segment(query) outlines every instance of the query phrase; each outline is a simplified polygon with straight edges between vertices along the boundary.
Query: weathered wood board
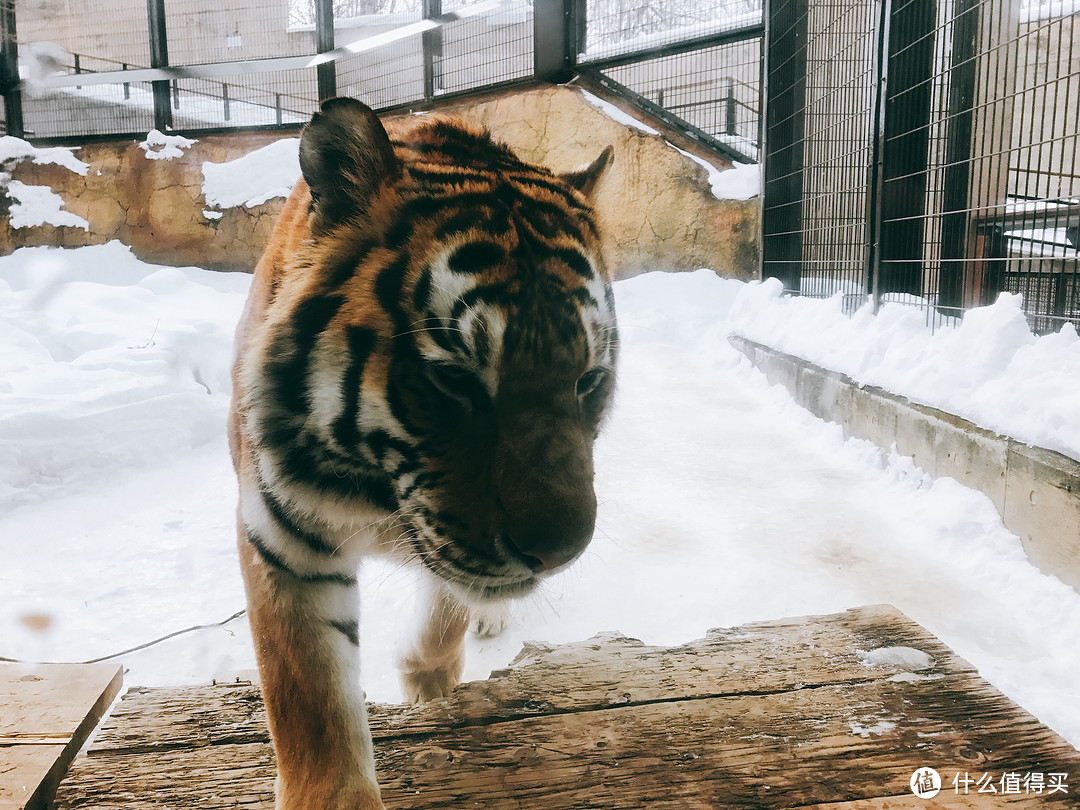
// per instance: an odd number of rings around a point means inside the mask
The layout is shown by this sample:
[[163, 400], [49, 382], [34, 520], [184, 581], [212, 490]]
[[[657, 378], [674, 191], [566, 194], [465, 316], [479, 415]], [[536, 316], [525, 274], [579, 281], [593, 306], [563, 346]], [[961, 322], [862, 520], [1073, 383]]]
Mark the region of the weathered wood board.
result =
[[77, 665], [38, 665], [32, 668], [0, 662], [0, 810], [36, 810], [46, 806], [62, 776], [122, 687], [122, 668], [115, 664]]
[[[371, 706], [380, 781], [387, 808], [487, 808], [491, 810], [586, 808], [828, 808], [838, 810], [937, 807], [1080, 807], [1080, 753], [986, 683], [966, 662], [890, 606], [875, 606], [834, 615], [754, 624], [711, 632], [705, 639], [673, 648], [652, 648], [632, 639], [608, 635], [564, 646], [528, 645], [511, 668], [458, 688], [451, 698], [419, 707]], [[57, 808], [273, 808], [273, 756], [257, 686], [236, 684], [178, 689], [132, 690], [118, 706], [86, 756], [80, 757], [58, 792]], [[927, 667], [911, 673], [912, 664], [876, 665], [872, 650], [912, 647], [933, 659]], [[943, 781], [941, 792], [933, 800], [916, 798], [909, 785], [914, 770], [935, 767]], [[977, 793], [986, 774], [998, 793]], [[1015, 793], [1012, 773], [1030, 780]], [[1065, 774], [1065, 792], [1048, 788], [1063, 781], [1050, 774]], [[1042, 790], [1035, 794], [1032, 774], [1043, 775]]]

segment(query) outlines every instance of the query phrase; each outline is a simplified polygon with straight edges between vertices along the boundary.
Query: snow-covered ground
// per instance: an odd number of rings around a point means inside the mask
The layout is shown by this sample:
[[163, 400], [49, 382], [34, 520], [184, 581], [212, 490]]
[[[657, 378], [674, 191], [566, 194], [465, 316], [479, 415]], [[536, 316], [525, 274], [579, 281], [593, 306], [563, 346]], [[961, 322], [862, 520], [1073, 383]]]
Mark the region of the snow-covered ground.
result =
[[[516, 608], [512, 627], [495, 641], [470, 640], [466, 679], [482, 678], [511, 659], [526, 638], [564, 642], [615, 629], [652, 643], [673, 644], [700, 637], [708, 628], [885, 602], [894, 604], [972, 662], [987, 679], [1079, 747], [1080, 594], [1033, 568], [986, 498], [948, 479], [932, 481], [906, 461], [842, 436], [840, 428], [815, 419], [766, 381], [728, 342], [733, 302], [756, 289], [703, 271], [689, 274], [649, 274], [616, 284], [624, 347], [615, 409], [597, 445], [598, 532], [584, 559]], [[235, 490], [224, 441], [231, 329], [242, 305], [249, 277], [145, 265], [117, 244], [75, 250], [23, 249], [0, 261], [0, 443], [0, 657], [78, 661], [109, 654], [184, 628], [221, 621], [244, 607], [233, 537]], [[254, 665], [245, 618], [188, 634], [123, 657], [129, 684], [195, 682]], [[372, 561], [362, 570], [364, 686], [373, 700], [398, 700], [393, 651], [411, 608], [412, 572]]]

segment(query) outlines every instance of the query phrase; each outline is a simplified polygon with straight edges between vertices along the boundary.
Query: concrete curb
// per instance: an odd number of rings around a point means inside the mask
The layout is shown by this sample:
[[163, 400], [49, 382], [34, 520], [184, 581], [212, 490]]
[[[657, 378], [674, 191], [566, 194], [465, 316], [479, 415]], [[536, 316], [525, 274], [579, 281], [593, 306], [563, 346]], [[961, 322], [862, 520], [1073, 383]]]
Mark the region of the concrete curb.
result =
[[728, 340], [765, 374], [770, 383], [783, 385], [798, 403], [819, 418], [839, 423], [847, 435], [871, 441], [887, 450], [894, 442], [899, 453], [911, 457], [921, 469], [936, 477], [948, 476], [987, 495], [1000, 513], [1007, 528], [1019, 536], [1032, 563], [1080, 592], [1080, 462], [1053, 451], [1027, 445], [984, 429], [954, 415], [914, 402], [872, 386], [861, 386], [847, 376], [734, 335]]

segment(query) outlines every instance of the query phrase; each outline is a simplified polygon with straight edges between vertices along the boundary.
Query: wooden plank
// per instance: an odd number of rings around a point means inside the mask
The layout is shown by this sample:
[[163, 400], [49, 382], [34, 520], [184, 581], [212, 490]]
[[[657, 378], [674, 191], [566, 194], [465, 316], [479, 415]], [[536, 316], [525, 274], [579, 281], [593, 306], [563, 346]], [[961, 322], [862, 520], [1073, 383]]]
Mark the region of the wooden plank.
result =
[[[986, 683], [965, 662], [893, 609], [877, 607], [803, 621], [769, 622], [711, 633], [706, 640], [672, 648], [653, 648], [620, 636], [558, 647], [532, 645], [513, 668], [488, 681], [464, 685], [450, 698], [421, 708], [373, 707], [377, 764], [388, 808], [488, 808], [498, 810], [593, 808], [862, 807], [873, 810], [927, 806], [907, 788], [914, 769], [935, 766], [948, 783], [954, 773], [1061, 772], [1080, 776], [1080, 753]], [[57, 808], [273, 808], [273, 752], [267, 740], [254, 687], [242, 684], [168, 692], [145, 690], [127, 696], [86, 757], [82, 757], [58, 793]], [[1044, 807], [1074, 806], [1075, 796], [960, 796], [947, 784], [932, 806], [989, 807], [1004, 803]], [[929, 652], [934, 664], [914, 675], [897, 666], [868, 667], [865, 651], [902, 646]]]
[[[955, 770], [985, 773], [1052, 771], [1080, 773], [1080, 755], [972, 674], [962, 673], [927, 681], [876, 681], [797, 689], [783, 693], [676, 701], [528, 718], [384, 741], [376, 749], [380, 778], [388, 807], [429, 808], [481, 807], [504, 810], [542, 806], [547, 809], [648, 807], [653, 808], [789, 807], [903, 794], [914, 769], [929, 764], [950, 779]], [[253, 807], [272, 808], [273, 762], [271, 746], [263, 743], [152, 751], [140, 756], [100, 755], [87, 760], [76, 784], [62, 786], [60, 807], [186, 807], [225, 808], [242, 801]], [[1040, 806], [1067, 806], [1065, 797], [1043, 797]]]
[[[857, 652], [886, 647], [916, 647], [929, 654], [940, 672], [974, 671], [969, 664], [891, 606], [867, 606], [831, 616], [779, 620], [710, 631], [705, 639], [672, 648], [649, 647], [634, 639], [607, 633], [585, 642], [557, 646], [527, 643], [510, 668], [492, 673], [492, 678], [459, 688], [451, 698], [418, 707], [371, 706], [371, 726], [376, 740], [407, 734], [419, 734], [522, 717], [670, 700], [675, 695], [686, 699], [755, 692], [778, 692], [802, 686], [855, 682], [897, 674], [898, 668], [868, 669]], [[197, 686], [178, 689], [142, 689], [130, 691], [96, 739], [92, 753], [141, 751], [156, 747], [167, 748], [269, 740], [259, 689], [248, 682], [219, 686]], [[552, 671], [558, 672], [557, 689], [552, 682]]]
[[15, 664], [0, 663], [0, 808], [35, 810], [45, 807], [71, 762], [121, 688], [123, 669], [115, 664], [77, 665], [39, 665], [31, 669]]

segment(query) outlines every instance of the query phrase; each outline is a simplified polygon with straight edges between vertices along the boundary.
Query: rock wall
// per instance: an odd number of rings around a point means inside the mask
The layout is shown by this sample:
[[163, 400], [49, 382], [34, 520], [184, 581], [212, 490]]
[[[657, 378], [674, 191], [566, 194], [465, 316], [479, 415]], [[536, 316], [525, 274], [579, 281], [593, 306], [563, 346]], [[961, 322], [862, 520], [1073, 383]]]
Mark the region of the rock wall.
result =
[[[720, 200], [711, 193], [706, 169], [669, 145], [662, 137], [621, 123], [593, 106], [579, 88], [564, 86], [509, 92], [445, 106], [440, 109], [483, 124], [525, 158], [564, 172], [590, 162], [608, 143], [615, 147], [615, 160], [597, 189], [595, 205], [608, 238], [608, 256], [618, 278], [652, 269], [685, 270], [709, 267], [725, 277], [754, 278], [758, 271], [758, 201]], [[294, 133], [260, 132], [205, 136], [176, 159], [150, 160], [134, 141], [108, 141], [80, 146], [75, 155], [91, 166], [85, 177], [62, 167], [22, 161], [9, 168], [13, 179], [32, 185], [47, 185], [65, 200], [64, 209], [88, 220], [90, 229], [49, 226], [12, 228], [8, 216], [9, 199], [0, 198], [0, 247], [5, 253], [27, 245], [79, 246], [119, 239], [145, 260], [172, 265], [194, 265], [223, 270], [252, 270], [284, 201], [280, 197], [253, 208], [226, 208], [219, 219], [207, 215], [202, 192], [202, 162], [226, 162]]]
[[80, 246], [118, 240], [130, 246], [139, 258], [156, 263], [179, 266], [192, 265], [224, 270], [252, 270], [284, 201], [278, 198], [258, 207], [225, 209], [218, 220], [204, 215], [206, 205], [202, 195], [202, 162], [227, 162], [283, 137], [281, 133], [249, 133], [203, 137], [179, 158], [150, 160], [135, 141], [111, 141], [89, 144], [76, 150], [75, 155], [90, 166], [85, 177], [58, 165], [37, 165], [25, 159], [10, 169], [12, 178], [28, 184], [48, 186], [64, 200], [64, 209], [88, 220], [89, 230], [71, 226], [60, 227], [48, 225], [12, 229], [8, 215], [11, 200], [0, 197], [0, 242], [6, 254], [18, 247], [36, 245]]

